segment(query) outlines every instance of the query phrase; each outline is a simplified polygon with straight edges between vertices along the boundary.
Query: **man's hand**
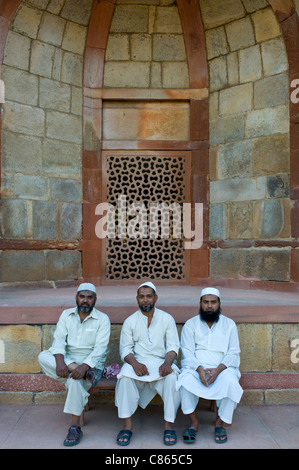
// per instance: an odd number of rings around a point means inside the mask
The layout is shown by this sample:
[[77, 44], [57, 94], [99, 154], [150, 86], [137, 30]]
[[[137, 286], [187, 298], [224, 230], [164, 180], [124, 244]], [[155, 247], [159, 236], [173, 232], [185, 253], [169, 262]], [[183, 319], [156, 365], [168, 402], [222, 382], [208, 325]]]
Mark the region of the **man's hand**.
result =
[[217, 377], [226, 367], [224, 364], [219, 364], [218, 368], [213, 368], [203, 369], [200, 365], [197, 370], [199, 374], [201, 382], [206, 386], [208, 387], [210, 385], [215, 381]]
[[70, 377], [76, 380], [82, 379], [89, 368], [89, 367], [87, 364], [83, 363], [82, 365], [78, 365], [72, 372]]
[[149, 375], [148, 369], [147, 369], [146, 365], [143, 364], [137, 361], [132, 353], [130, 354], [129, 354], [123, 359], [132, 366], [137, 376], [140, 376]]
[[159, 367], [159, 375], [162, 377], [166, 376], [172, 373], [172, 369], [171, 365], [170, 365], [165, 362]]
[[132, 364], [131, 364], [137, 376], [140, 376], [149, 375], [148, 369], [147, 369], [146, 365], [143, 364], [138, 362], [139, 361], [136, 361]]
[[64, 378], [68, 378], [69, 374], [69, 371], [67, 366], [64, 361], [64, 356], [61, 354], [57, 354], [56, 356], [55, 354], [56, 364], [56, 372], [57, 376]]
[[172, 373], [173, 371], [171, 366], [173, 362], [176, 357], [176, 352], [174, 351], [169, 351], [166, 355], [165, 361], [164, 362], [159, 368], [159, 375], [162, 377], [166, 376]]

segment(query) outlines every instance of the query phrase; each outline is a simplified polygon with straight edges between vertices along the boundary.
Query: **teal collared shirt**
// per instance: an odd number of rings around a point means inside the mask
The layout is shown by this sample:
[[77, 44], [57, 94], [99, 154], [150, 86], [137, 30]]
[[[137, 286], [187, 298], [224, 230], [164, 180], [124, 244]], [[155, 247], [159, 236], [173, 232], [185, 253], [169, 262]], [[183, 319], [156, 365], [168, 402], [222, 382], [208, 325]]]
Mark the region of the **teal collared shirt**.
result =
[[77, 308], [71, 308], [63, 311], [58, 321], [54, 334], [54, 340], [50, 350], [52, 354], [63, 354], [67, 365], [72, 362], [76, 362], [80, 364], [85, 363], [92, 367], [96, 367], [103, 369], [107, 353], [107, 349], [109, 341], [111, 325], [108, 315], [94, 308], [81, 324]]

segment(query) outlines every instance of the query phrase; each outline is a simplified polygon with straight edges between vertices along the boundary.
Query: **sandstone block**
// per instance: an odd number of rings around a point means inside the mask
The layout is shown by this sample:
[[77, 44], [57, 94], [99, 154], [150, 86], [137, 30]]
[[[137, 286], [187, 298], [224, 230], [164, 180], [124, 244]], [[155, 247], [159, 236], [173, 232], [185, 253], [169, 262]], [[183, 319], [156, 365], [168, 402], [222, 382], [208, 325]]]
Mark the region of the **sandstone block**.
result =
[[43, 168], [46, 173], [57, 176], [79, 176], [81, 169], [81, 146], [75, 143], [67, 142], [51, 139], [44, 139], [43, 144]]
[[8, 404], [31, 405], [33, 401], [33, 393], [31, 392], [9, 392], [1, 391], [0, 394], [0, 400], [1, 404]]
[[145, 62], [125, 62], [121, 63], [112, 61], [114, 62], [107, 62], [105, 66], [104, 79], [104, 87], [119, 87], [142, 88], [148, 88], [150, 81], [150, 64]]
[[209, 237], [211, 240], [224, 239], [226, 238], [226, 209], [224, 204], [210, 204], [209, 221]]
[[44, 132], [45, 114], [43, 110], [35, 107], [20, 104], [7, 101], [4, 106], [4, 111], [3, 128], [10, 131], [23, 134], [39, 136], [43, 136]]
[[[289, 139], [288, 135], [273, 135], [266, 137], [261, 137], [252, 141], [252, 170], [254, 175], [270, 174], [285, 173], [289, 173]], [[267, 154], [271, 155], [271, 158], [265, 158]]]
[[78, 87], [72, 86], [71, 89], [71, 113], [77, 115], [82, 116], [82, 108], [83, 100], [82, 93], [82, 89]]
[[288, 67], [288, 63], [287, 58], [285, 46], [283, 40], [279, 38], [278, 38], [263, 42], [261, 45], [262, 59], [264, 72], [265, 76], [274, 75], [286, 71]]
[[87, 31], [86, 27], [72, 22], [67, 22], [63, 40], [62, 44], [62, 48], [68, 51], [81, 55], [83, 54], [85, 47], [85, 43]]
[[228, 2], [225, 0], [219, 0], [216, 2], [212, 2], [209, 0], [200, 0], [199, 2], [204, 24], [208, 28], [212, 28], [236, 19], [243, 17], [245, 12], [241, 0], [236, 0], [232, 2]]
[[234, 202], [229, 204], [229, 239], [249, 239], [253, 238], [253, 202]]
[[162, 64], [162, 84], [163, 88], [189, 88], [189, 80], [188, 65], [183, 62], [166, 62]]
[[227, 201], [248, 201], [253, 200], [264, 199], [266, 192], [266, 179], [262, 177], [255, 179], [243, 178], [218, 181], [212, 181], [210, 184], [210, 201], [213, 203], [219, 203]]
[[49, 44], [56, 46], [60, 46], [62, 42], [63, 35], [65, 27], [66, 21], [58, 16], [50, 13], [45, 12], [42, 19], [38, 35], [38, 39]]
[[38, 103], [38, 77], [32, 75], [24, 71], [17, 69], [9, 67], [3, 67], [2, 72], [3, 70], [2, 79], [4, 80], [5, 88], [5, 99], [8, 100], [16, 101], [23, 104], [36, 106]]
[[61, 70], [61, 80], [66, 83], [77, 86], [82, 86], [83, 66], [83, 60], [81, 56], [69, 52], [65, 52], [62, 63]]
[[64, 203], [61, 207], [60, 224], [60, 235], [62, 239], [66, 240], [70, 240], [81, 239], [82, 233], [82, 208], [81, 204]]
[[29, 175], [15, 174], [15, 194], [18, 198], [25, 199], [44, 200], [48, 198], [49, 192], [48, 185], [48, 181], [44, 178], [37, 176], [33, 175]]
[[50, 1], [47, 7], [47, 10], [52, 13], [56, 15], [58, 15], [60, 12], [63, 6], [64, 2], [64, 0], [50, 0]]
[[[2, 136], [2, 167], [4, 170], [31, 174], [35, 172], [37, 174], [41, 171], [42, 161], [42, 149], [41, 138], [32, 136], [28, 136], [7, 131], [3, 131]], [[23, 152], [19, 152], [21, 148]]]
[[65, 4], [61, 12], [62, 17], [80, 24], [84, 25], [88, 25], [89, 20], [93, 3], [93, 0], [66, 0]]
[[210, 121], [210, 136], [212, 145], [217, 145], [223, 143], [241, 139], [243, 138], [244, 129], [244, 125], [245, 115], [239, 115], [237, 116], [227, 117], [223, 117]]
[[240, 81], [241, 83], [254, 81], [260, 79], [262, 75], [262, 64], [260, 50], [258, 45], [253, 46], [239, 51], [239, 67]]
[[78, 279], [81, 274], [81, 254], [76, 251], [65, 250], [63, 251], [52, 250], [46, 252], [46, 276], [48, 280], [71, 280]]
[[47, 137], [48, 137], [74, 143], [81, 144], [82, 140], [82, 119], [78, 116], [70, 115], [56, 111], [48, 111], [46, 120], [47, 128]]
[[156, 16], [154, 26], [154, 33], [182, 33], [182, 28], [177, 6], [170, 6], [166, 8], [164, 7], [157, 7], [156, 12]]
[[155, 34], [153, 37], [153, 60], [158, 61], [182, 61], [186, 60], [186, 56], [184, 40], [183, 35], [165, 34]]
[[266, 372], [271, 370], [272, 362], [272, 325], [260, 324], [238, 324], [238, 330], [241, 353], [241, 359], [240, 370], [243, 372]]
[[28, 230], [27, 211], [26, 201], [22, 201], [17, 199], [10, 199], [2, 198], [0, 203], [1, 211], [1, 233], [2, 237], [7, 238], [26, 238]]
[[274, 238], [279, 237], [286, 238], [290, 236], [290, 230], [289, 226], [290, 216], [290, 212], [289, 205], [286, 200], [276, 199], [265, 199], [267, 200], [255, 203], [255, 217], [254, 215], [255, 223], [254, 225], [255, 229], [254, 234], [255, 238]]
[[253, 91], [253, 87], [251, 83], [246, 83], [246, 84], [235, 86], [224, 90], [220, 90], [219, 95], [219, 99], [220, 115], [225, 115], [243, 113], [251, 109], [252, 109]]
[[5, 363], [0, 363], [0, 372], [19, 373], [35, 373], [40, 372], [40, 367], [37, 358], [38, 355], [41, 350], [41, 331], [39, 326], [20, 325], [6, 326], [2, 325], [0, 328], [0, 339], [4, 341], [5, 351]]
[[242, 140], [244, 141], [235, 142], [223, 145], [219, 153], [218, 172], [219, 178], [223, 179], [234, 178], [240, 178], [247, 177], [252, 175], [252, 144], [251, 140]]
[[288, 104], [289, 96], [289, 87], [288, 78], [284, 73], [279, 75], [273, 76], [262, 79], [254, 83], [254, 109], [266, 108], [270, 107], [284, 104]]
[[55, 47], [51, 45], [35, 40], [34, 40], [32, 44], [31, 51], [31, 57], [30, 72], [34, 74], [46, 77], [51, 78], [52, 72], [52, 66], [55, 53]]
[[224, 28], [222, 27], [206, 31], [206, 39], [207, 55], [208, 59], [212, 59], [221, 55], [226, 55], [229, 51], [228, 47]]
[[237, 52], [233, 52], [233, 53], [227, 55], [227, 63], [228, 83], [230, 85], [237, 85], [239, 82], [239, 67], [238, 56]]
[[226, 25], [226, 31], [229, 45], [231, 51], [236, 51], [240, 49], [254, 45], [255, 41], [253, 28], [249, 17], [246, 17], [239, 20], [233, 22]]
[[55, 80], [51, 80], [46, 78], [40, 78], [40, 105], [42, 108], [53, 109], [57, 111], [69, 112], [70, 108], [70, 104], [71, 90], [70, 85], [64, 84]]
[[116, 5], [113, 16], [110, 29], [111, 32], [117, 32], [146, 33], [148, 30], [148, 7], [144, 5]]
[[228, 82], [227, 71], [226, 58], [225, 56], [221, 56], [210, 61], [209, 64], [210, 87], [211, 92], [224, 88], [225, 88]]
[[0, 256], [0, 282], [15, 282], [38, 281], [45, 279], [45, 271], [44, 256], [43, 252], [26, 251], [3, 251]]
[[290, 195], [290, 187], [289, 174], [279, 174], [275, 175], [269, 176], [267, 178], [267, 188], [269, 197], [278, 198], [288, 198]]
[[52, 200], [68, 202], [81, 202], [81, 186], [79, 182], [74, 180], [54, 178], [50, 182]]
[[275, 107], [267, 108], [260, 110], [248, 111], [245, 127], [245, 132], [248, 137], [258, 137], [264, 135], [276, 134], [280, 134], [287, 133], [289, 129], [289, 124], [288, 107], [283, 105]]
[[8, 31], [5, 48], [4, 55], [3, 63], [11, 66], [25, 70], [29, 70], [29, 62], [31, 42], [30, 39], [17, 33], [12, 31]]
[[21, 4], [19, 8], [13, 21], [12, 26], [14, 30], [31, 38], [35, 39], [37, 36], [39, 26], [41, 21], [42, 13], [39, 9], [33, 8], [29, 5]]
[[132, 60], [141, 61], [151, 61], [152, 55], [152, 39], [150, 35], [142, 34], [133, 34], [131, 37], [131, 58]]
[[266, 390], [265, 393], [265, 403], [268, 404], [289, 404], [293, 403], [297, 404], [299, 401], [299, 390], [295, 390], [285, 389], [283, 390]]
[[261, 42], [278, 36], [281, 34], [279, 24], [273, 11], [271, 8], [256, 12], [252, 15], [255, 31], [257, 42]]
[[130, 59], [130, 47], [129, 36], [126, 34], [110, 34], [108, 38], [107, 46], [106, 50], [105, 59], [108, 61], [112, 60], [117, 61], [124, 61]]
[[45, 240], [50, 239], [56, 239], [57, 235], [57, 231], [56, 224], [57, 226], [56, 217], [56, 206], [55, 202], [47, 201], [33, 201], [33, 238]]

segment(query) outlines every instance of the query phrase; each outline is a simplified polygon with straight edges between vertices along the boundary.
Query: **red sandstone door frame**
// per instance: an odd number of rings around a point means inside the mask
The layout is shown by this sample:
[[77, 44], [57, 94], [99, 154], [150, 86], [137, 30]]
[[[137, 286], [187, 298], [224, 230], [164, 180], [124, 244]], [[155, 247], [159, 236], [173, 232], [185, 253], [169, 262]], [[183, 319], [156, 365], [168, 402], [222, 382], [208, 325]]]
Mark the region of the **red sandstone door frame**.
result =
[[[191, 203], [199, 202], [204, 204], [204, 238], [205, 242], [202, 248], [193, 252], [191, 258], [188, 278], [190, 283], [194, 283], [200, 278], [207, 278], [209, 274], [209, 253], [207, 244], [208, 236], [208, 166], [209, 130], [208, 107], [208, 71], [206, 55], [205, 38], [198, 4], [198, 0], [177, 0], [184, 35], [187, 54], [189, 73], [189, 90], [156, 90], [118, 89], [103, 89], [104, 60], [109, 31], [114, 9], [115, 0], [96, 0], [94, 3], [87, 37], [84, 68], [84, 140], [83, 163], [83, 239], [81, 243], [83, 278], [91, 280], [98, 284], [102, 283], [102, 262], [104, 256], [102, 252], [101, 240], [97, 239], [94, 228], [97, 222], [95, 214], [96, 206], [101, 202], [100, 197], [102, 193], [101, 151], [106, 149], [107, 143], [103, 142], [102, 137], [103, 104], [105, 100], [117, 99], [121, 100], [132, 99], [146, 100], [151, 99], [188, 100], [190, 108], [190, 136], [188, 141], [140, 141], [132, 143], [130, 149], [155, 150], [190, 151], [191, 155], [190, 198]], [[117, 142], [110, 148], [128, 150], [127, 142]]]

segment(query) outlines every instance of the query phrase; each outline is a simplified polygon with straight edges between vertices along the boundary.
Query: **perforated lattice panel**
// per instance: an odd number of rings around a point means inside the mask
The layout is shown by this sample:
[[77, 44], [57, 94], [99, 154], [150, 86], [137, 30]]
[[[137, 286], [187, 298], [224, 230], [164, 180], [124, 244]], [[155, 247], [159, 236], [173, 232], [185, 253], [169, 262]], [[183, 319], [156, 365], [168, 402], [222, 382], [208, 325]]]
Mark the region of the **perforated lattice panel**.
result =
[[188, 152], [160, 153], [128, 153], [104, 152], [103, 156], [106, 185], [106, 199], [115, 209], [115, 236], [105, 240], [105, 264], [104, 268], [106, 280], [131, 280], [147, 278], [166, 280], [184, 281], [186, 277], [186, 255], [182, 231], [182, 205], [187, 199], [186, 195], [189, 158]]

